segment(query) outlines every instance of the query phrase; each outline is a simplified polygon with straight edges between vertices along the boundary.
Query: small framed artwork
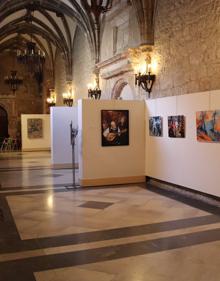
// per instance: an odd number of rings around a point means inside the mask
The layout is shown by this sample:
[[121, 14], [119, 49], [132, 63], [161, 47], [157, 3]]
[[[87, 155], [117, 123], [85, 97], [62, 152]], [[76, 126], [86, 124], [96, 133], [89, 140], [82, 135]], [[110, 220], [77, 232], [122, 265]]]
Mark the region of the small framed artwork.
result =
[[43, 138], [43, 120], [38, 118], [35, 118], [31, 119], [27, 119], [27, 124], [28, 138], [32, 139]]
[[196, 112], [196, 120], [197, 136], [197, 140], [201, 142], [220, 142], [220, 110], [216, 110], [214, 111], [204, 111]]
[[156, 116], [154, 117], [150, 117], [149, 120], [149, 135], [152, 136], [157, 136], [161, 137], [163, 132], [162, 131], [163, 129], [162, 124], [162, 117], [160, 116]]
[[129, 145], [129, 111], [127, 110], [101, 110], [101, 128], [102, 142], [102, 146], [118, 146]]
[[185, 117], [183, 115], [179, 115], [177, 116], [169, 116], [168, 119], [168, 136], [172, 138], [184, 138], [185, 136]]

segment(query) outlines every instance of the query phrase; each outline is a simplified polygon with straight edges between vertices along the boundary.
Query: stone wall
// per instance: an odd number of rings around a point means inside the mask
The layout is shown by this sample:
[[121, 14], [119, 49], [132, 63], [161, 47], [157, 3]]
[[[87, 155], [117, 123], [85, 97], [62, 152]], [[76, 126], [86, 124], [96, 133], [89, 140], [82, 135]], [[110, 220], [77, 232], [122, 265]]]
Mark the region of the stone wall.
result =
[[154, 97], [177, 95], [204, 91], [211, 90], [220, 89], [220, 78], [219, 80], [220, 67], [220, 1], [216, 0], [186, 0], [182, 1], [164, 0], [159, 0], [155, 25], [155, 56], [159, 63], [157, 79], [153, 92]]
[[[43, 113], [43, 103], [41, 94], [39, 92], [39, 88], [37, 83], [35, 79], [27, 70], [24, 65], [21, 65], [16, 62], [15, 54], [11, 53], [5, 53], [0, 56], [1, 65], [0, 63], [0, 105], [6, 110], [8, 114], [9, 128], [9, 135], [15, 137], [20, 134], [20, 128], [21, 114], [38, 113]], [[13, 94], [8, 85], [4, 81], [4, 77], [10, 74], [10, 70], [16, 70], [18, 71], [17, 75], [23, 77], [23, 84], [19, 86], [18, 90]]]
[[[218, 76], [220, 72], [220, 2], [216, 0], [202, 0], [198, 1], [192, 0], [179, 1], [169, 0], [159, 0], [155, 17], [155, 42], [153, 58], [158, 64], [156, 71], [156, 79], [151, 96], [152, 98], [166, 96], [178, 95], [211, 90], [220, 89], [220, 80]], [[142, 99], [147, 96], [145, 92], [134, 85], [134, 72], [130, 63], [127, 52], [128, 48], [134, 48], [140, 46], [140, 32], [134, 8], [125, 0], [117, 0], [117, 6], [106, 14], [104, 29], [102, 30], [101, 43], [101, 61], [99, 65], [101, 79], [100, 83], [102, 91], [102, 98], [109, 99], [121, 96], [116, 91], [122, 91], [124, 86], [129, 84], [129, 95], [124, 94], [124, 96], [130, 96], [130, 90], [132, 90], [134, 99]], [[75, 90], [77, 99], [87, 97], [87, 84], [93, 81], [93, 73], [94, 62], [91, 56], [91, 51], [87, 39], [82, 31], [78, 28], [75, 38], [73, 57], [73, 77]], [[64, 63], [58, 58], [56, 64], [58, 82], [63, 91], [64, 85]]]
[[[179, 1], [169, 0], [159, 0], [155, 20], [155, 43], [153, 55], [153, 60], [157, 61], [156, 79], [151, 96], [152, 98], [157, 97], [177, 95], [211, 90], [220, 89], [220, 81], [219, 77], [220, 69], [220, 2], [216, 0], [202, 0], [198, 1], [192, 0]], [[130, 83], [135, 99], [146, 97], [146, 93], [141, 89], [134, 87], [134, 79], [132, 79], [133, 72], [131, 71], [120, 73], [120, 70], [115, 71], [116, 68], [124, 70], [124, 62], [114, 61], [114, 57], [121, 53], [125, 52], [129, 48], [138, 47], [140, 43], [140, 34], [134, 9], [123, 1], [119, 1], [118, 6], [120, 9], [116, 12], [113, 10], [107, 14], [105, 28], [102, 39], [101, 58], [102, 62], [112, 60], [111, 63], [101, 69], [102, 76], [103, 94], [105, 98], [111, 98], [112, 92], [118, 80], [123, 79]]]
[[106, 99], [117, 98], [120, 96], [120, 92], [128, 90], [128, 94], [124, 93], [123, 96], [126, 97], [131, 96], [131, 91], [133, 94], [133, 99], [140, 99], [140, 94], [139, 89], [136, 89], [134, 83], [134, 73], [129, 61], [128, 52], [128, 48], [133, 48], [139, 46], [140, 42], [140, 33], [135, 11], [128, 1], [122, 0], [117, 2], [117, 5], [107, 15], [101, 43], [101, 55], [100, 72], [102, 80], [102, 98]]
[[77, 28], [74, 41], [73, 60], [73, 81], [75, 97], [76, 99], [85, 98], [88, 96], [88, 92], [87, 85], [94, 82], [94, 77], [93, 72], [94, 66], [94, 62], [91, 56], [91, 52], [88, 41], [85, 35], [82, 31], [81, 29]]
[[66, 75], [65, 62], [59, 50], [57, 50], [55, 60], [55, 83], [56, 101], [56, 106], [62, 106], [63, 104], [63, 100], [62, 95], [66, 90]]

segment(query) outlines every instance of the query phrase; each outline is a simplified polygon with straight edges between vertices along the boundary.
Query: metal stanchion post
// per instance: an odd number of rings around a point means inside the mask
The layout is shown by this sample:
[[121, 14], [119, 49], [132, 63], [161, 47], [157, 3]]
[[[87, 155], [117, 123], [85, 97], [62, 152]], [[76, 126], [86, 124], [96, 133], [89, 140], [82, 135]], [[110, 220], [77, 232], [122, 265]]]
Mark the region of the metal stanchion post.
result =
[[71, 189], [75, 189], [79, 187], [80, 187], [80, 186], [76, 184], [75, 165], [75, 152], [76, 138], [78, 133], [78, 129], [77, 128], [73, 128], [72, 123], [71, 121], [70, 126], [70, 140], [72, 148], [72, 170], [73, 180], [73, 184], [68, 186], [66, 186], [66, 188]]

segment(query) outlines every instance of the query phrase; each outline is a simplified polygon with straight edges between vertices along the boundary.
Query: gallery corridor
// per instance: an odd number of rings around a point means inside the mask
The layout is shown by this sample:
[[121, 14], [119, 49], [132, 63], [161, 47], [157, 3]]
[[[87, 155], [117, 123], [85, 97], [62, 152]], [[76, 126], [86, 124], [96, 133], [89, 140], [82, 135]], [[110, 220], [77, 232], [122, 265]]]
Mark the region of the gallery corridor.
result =
[[168, 281], [172, 280], [185, 281], [218, 281], [220, 277], [219, 263], [220, 253], [220, 215], [218, 202], [201, 201], [179, 193], [146, 184], [128, 185], [78, 189], [74, 191], [64, 187], [71, 184], [72, 176], [72, 169], [50, 169], [50, 154], [45, 152], [20, 153], [0, 153], [0, 281], [133, 281]]

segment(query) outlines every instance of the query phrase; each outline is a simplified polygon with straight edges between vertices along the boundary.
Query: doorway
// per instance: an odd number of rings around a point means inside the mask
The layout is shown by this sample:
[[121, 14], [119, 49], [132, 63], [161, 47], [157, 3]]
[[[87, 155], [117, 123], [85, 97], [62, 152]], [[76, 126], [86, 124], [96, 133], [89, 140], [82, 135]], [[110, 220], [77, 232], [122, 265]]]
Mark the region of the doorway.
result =
[[8, 115], [6, 110], [1, 106], [0, 107], [0, 140], [4, 139], [4, 138], [8, 137]]

